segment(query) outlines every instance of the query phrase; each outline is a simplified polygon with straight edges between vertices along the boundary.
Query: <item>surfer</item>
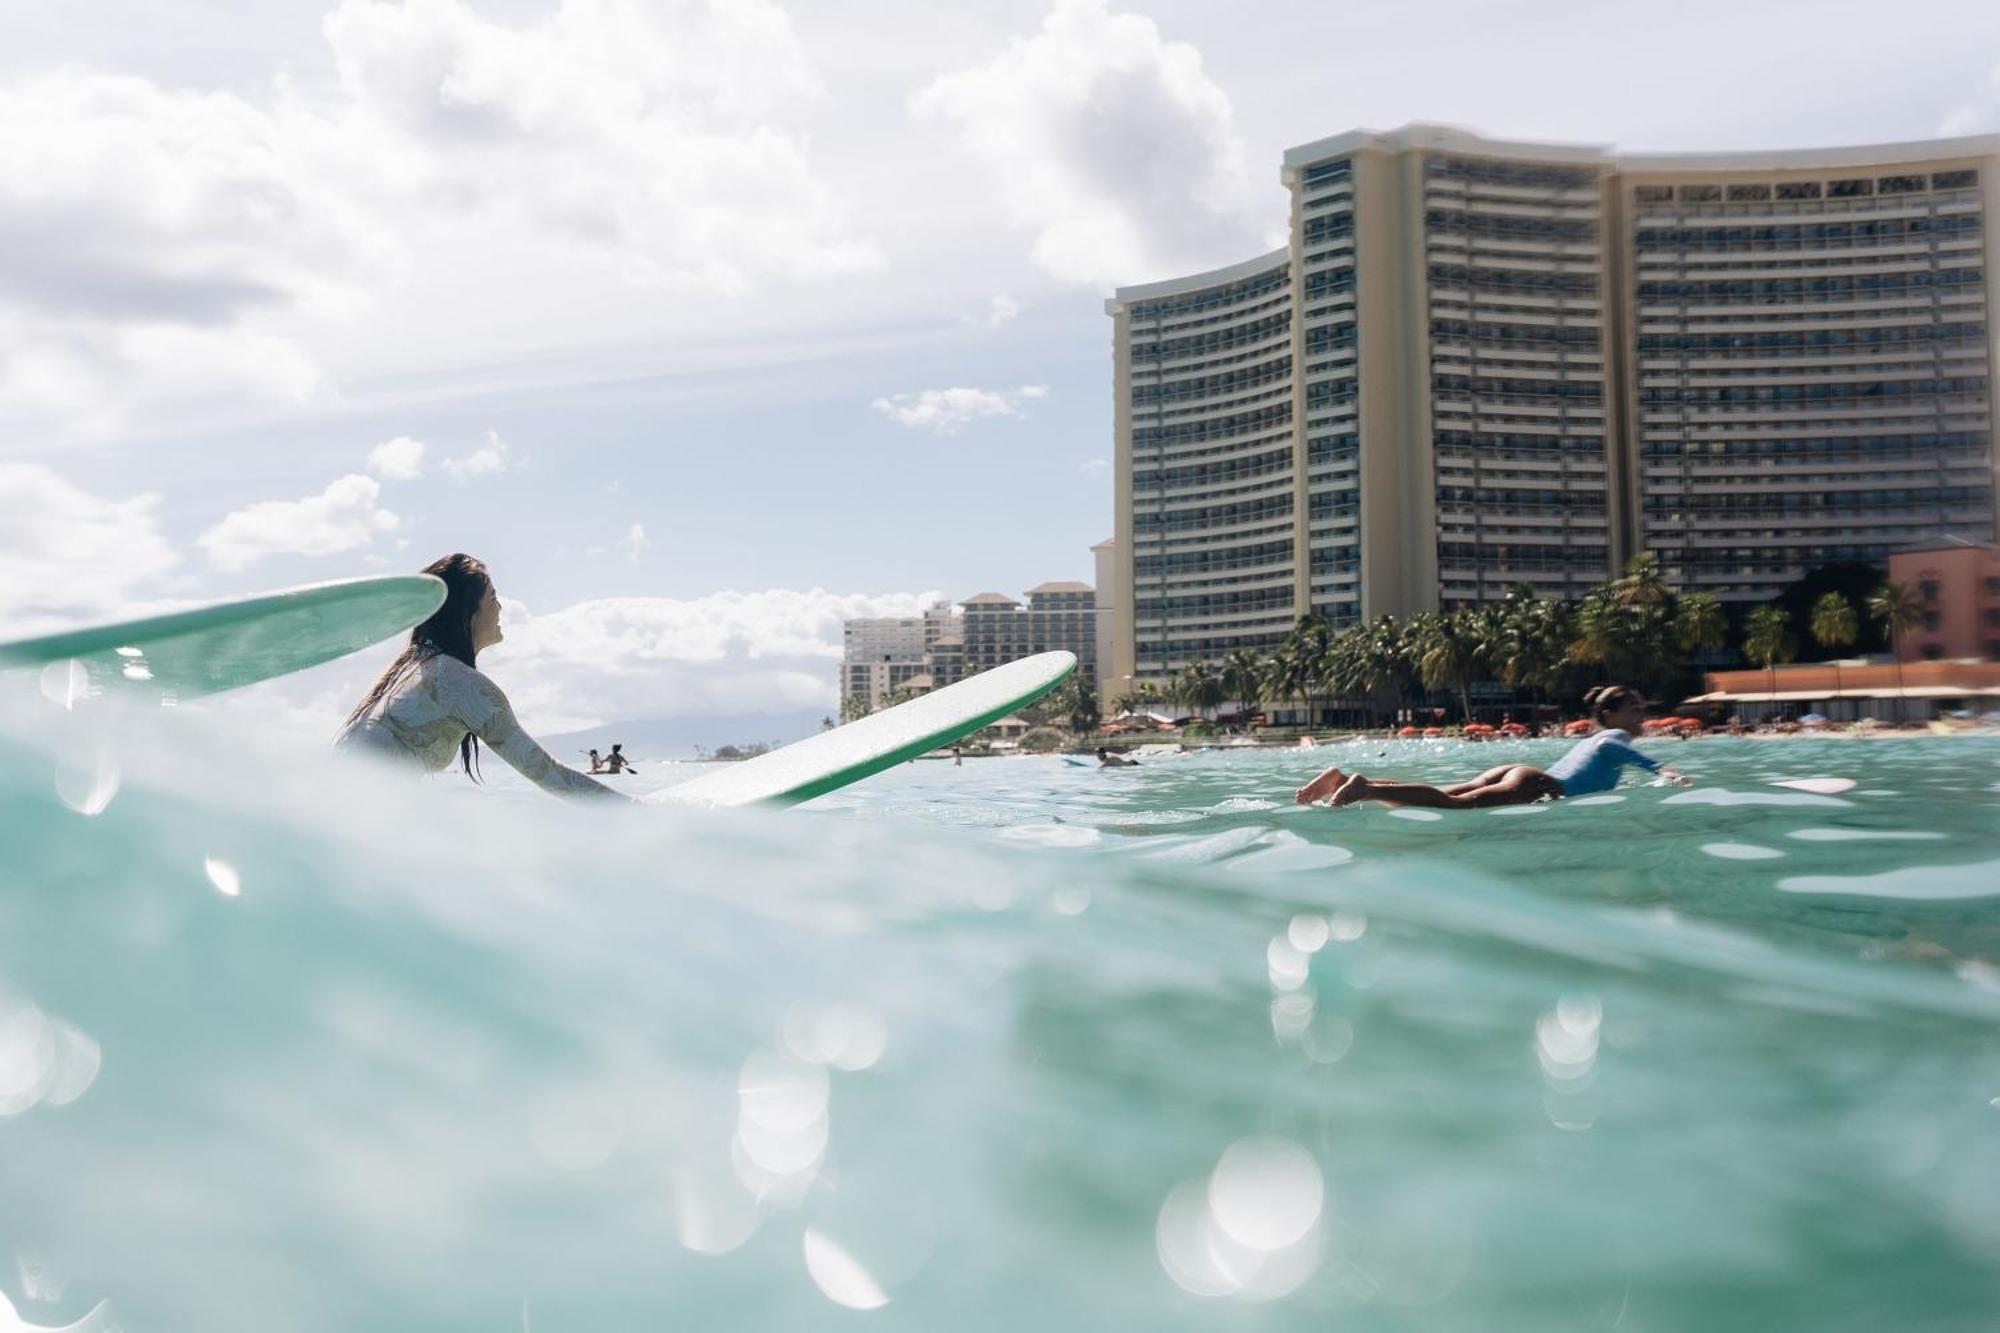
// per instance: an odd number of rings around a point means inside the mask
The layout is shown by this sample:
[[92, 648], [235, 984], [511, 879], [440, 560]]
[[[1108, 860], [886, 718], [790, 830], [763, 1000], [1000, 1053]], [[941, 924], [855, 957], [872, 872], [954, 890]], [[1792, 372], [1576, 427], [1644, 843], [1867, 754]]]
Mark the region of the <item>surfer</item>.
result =
[[603, 761], [608, 772], [615, 774], [635, 771], [635, 767], [622, 752], [622, 743], [614, 743], [609, 754]]
[[463, 553], [442, 557], [424, 569], [445, 583], [446, 599], [436, 612], [411, 630], [408, 644], [375, 681], [336, 736], [336, 746], [388, 755], [435, 773], [449, 767], [455, 752], [468, 775], [477, 779], [476, 754], [482, 740], [535, 785], [554, 794], [615, 797], [620, 794], [555, 760], [519, 726], [505, 694], [475, 666], [477, 653], [502, 641], [499, 600], [483, 563]]
[[1102, 747], [1096, 752], [1102, 767], [1139, 766], [1139, 761], [1112, 754], [1107, 748]]
[[603, 772], [603, 761], [597, 749], [590, 749], [588, 753], [590, 761], [589, 773], [596, 774]]
[[1337, 767], [1327, 769], [1294, 793], [1298, 804], [1314, 804], [1324, 799], [1336, 807], [1372, 799], [1400, 805], [1454, 809], [1506, 806], [1607, 791], [1616, 786], [1624, 766], [1632, 765], [1658, 773], [1685, 787], [1692, 780], [1634, 747], [1630, 736], [1643, 724], [1645, 700], [1635, 688], [1614, 684], [1593, 689], [1583, 699], [1599, 729], [1579, 742], [1546, 771], [1524, 764], [1496, 766], [1472, 780], [1443, 787], [1346, 774]]

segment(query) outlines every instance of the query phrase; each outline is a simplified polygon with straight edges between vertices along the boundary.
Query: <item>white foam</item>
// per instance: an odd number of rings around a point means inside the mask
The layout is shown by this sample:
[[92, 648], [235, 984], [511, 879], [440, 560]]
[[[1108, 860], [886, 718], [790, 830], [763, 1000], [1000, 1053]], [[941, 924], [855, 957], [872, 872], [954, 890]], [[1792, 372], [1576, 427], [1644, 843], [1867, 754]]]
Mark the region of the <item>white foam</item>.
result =
[[1395, 809], [1388, 812], [1391, 817], [1417, 822], [1430, 822], [1441, 820], [1443, 816], [1440, 812], [1424, 809]]
[[1814, 842], [1827, 842], [1917, 840], [1940, 840], [1947, 836], [1941, 833], [1922, 831], [1869, 830], [1815, 827], [1791, 831], [1787, 836], [1796, 840]]
[[1621, 794], [1605, 793], [1581, 797], [1566, 799], [1564, 803], [1571, 808], [1614, 804], [1625, 801], [1627, 797]]
[[1680, 792], [1663, 800], [1662, 805], [1771, 806], [1805, 806], [1849, 808], [1853, 803], [1835, 797], [1795, 792], [1732, 791], [1719, 788], [1706, 788]]
[[1702, 844], [1700, 850], [1705, 854], [1722, 859], [1744, 861], [1766, 860], [1782, 858], [1785, 853], [1780, 850], [1753, 844], [1726, 842]]
[[1923, 900], [1975, 899], [2000, 896], [2000, 860], [1969, 865], [1912, 867], [1866, 876], [1799, 876], [1779, 880], [1778, 889], [1795, 893]]
[[1325, 869], [1344, 864], [1355, 859], [1352, 852], [1339, 846], [1315, 843], [1290, 832], [1273, 831], [1264, 833], [1253, 850], [1227, 863], [1229, 870], [1250, 873], [1278, 873]]

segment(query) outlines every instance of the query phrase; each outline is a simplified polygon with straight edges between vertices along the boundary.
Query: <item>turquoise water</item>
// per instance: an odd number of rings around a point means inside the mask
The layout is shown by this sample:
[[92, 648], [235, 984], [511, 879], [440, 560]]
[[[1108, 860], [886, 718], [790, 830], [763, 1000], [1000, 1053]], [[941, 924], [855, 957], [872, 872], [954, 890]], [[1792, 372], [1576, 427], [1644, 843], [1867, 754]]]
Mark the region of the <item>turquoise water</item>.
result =
[[[2000, 741], [1974, 739], [1661, 745], [1696, 788], [1623, 787], [1613, 800], [1472, 813], [1298, 810], [1288, 792], [1324, 763], [1441, 780], [1555, 747], [1411, 743], [1198, 755], [1103, 772], [1042, 758], [914, 764], [790, 813], [577, 810], [496, 781], [407, 783], [169, 714], [122, 720], [43, 711], [0, 732], [0, 1292], [28, 1325], [177, 1330], [745, 1328], [1554, 1330], [1991, 1328], [2000, 1303]], [[1829, 773], [1859, 780], [1843, 797], [1808, 797], [1767, 783]]]

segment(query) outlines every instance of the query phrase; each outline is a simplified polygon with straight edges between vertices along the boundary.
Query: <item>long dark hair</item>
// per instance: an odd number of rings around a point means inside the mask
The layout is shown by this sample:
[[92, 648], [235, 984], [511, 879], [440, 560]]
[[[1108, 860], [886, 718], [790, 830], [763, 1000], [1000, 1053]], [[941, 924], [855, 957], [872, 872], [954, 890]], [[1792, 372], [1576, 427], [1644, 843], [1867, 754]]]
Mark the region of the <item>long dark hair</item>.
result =
[[1643, 695], [1633, 687], [1622, 685], [1607, 685], [1594, 688], [1584, 695], [1583, 702], [1593, 720], [1602, 726], [1606, 715], [1628, 703], [1643, 702]]
[[[408, 644], [377, 679], [348, 718], [346, 726], [352, 726], [363, 718], [423, 661], [443, 654], [476, 669], [476, 651], [472, 631], [473, 620], [492, 585], [484, 563], [464, 553], [453, 553], [430, 563], [422, 572], [439, 578], [446, 586], [446, 598], [438, 610], [411, 630]], [[467, 775], [479, 781], [477, 766], [478, 741], [469, 731], [460, 742], [461, 763]]]

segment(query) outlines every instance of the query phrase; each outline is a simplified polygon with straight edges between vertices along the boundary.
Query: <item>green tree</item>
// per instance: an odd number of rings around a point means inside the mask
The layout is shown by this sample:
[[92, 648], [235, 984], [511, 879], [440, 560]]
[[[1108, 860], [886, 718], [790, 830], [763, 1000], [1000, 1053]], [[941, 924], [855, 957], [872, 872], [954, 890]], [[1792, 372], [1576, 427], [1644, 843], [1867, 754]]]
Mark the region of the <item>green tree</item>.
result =
[[1690, 651], [1712, 651], [1726, 646], [1728, 635], [1727, 617], [1720, 601], [1713, 594], [1695, 593], [1680, 599], [1676, 613], [1677, 637], [1683, 649]]
[[1904, 684], [1902, 662], [1901, 641], [1904, 634], [1925, 622], [1925, 610], [1906, 585], [1888, 580], [1867, 597], [1868, 615], [1886, 632], [1897, 669], [1898, 695], [1896, 715], [1900, 721], [1904, 714]]
[[1648, 551], [1628, 560], [1622, 575], [1610, 584], [1612, 596], [1619, 604], [1632, 607], [1664, 607], [1672, 601], [1672, 593], [1662, 575], [1655, 557]]
[[1771, 674], [1771, 693], [1776, 694], [1775, 667], [1777, 663], [1791, 661], [1795, 652], [1796, 642], [1790, 629], [1789, 618], [1781, 607], [1774, 605], [1763, 605], [1752, 610], [1746, 619], [1743, 649], [1746, 657], [1761, 664]]
[[1210, 713], [1223, 702], [1227, 695], [1220, 673], [1204, 662], [1196, 661], [1188, 664], [1177, 678], [1178, 691], [1183, 705], [1205, 716]]
[[1080, 674], [1073, 674], [1052, 695], [1057, 713], [1064, 717], [1073, 733], [1080, 736], [1095, 731], [1101, 720], [1101, 710], [1097, 691], [1092, 681]]
[[1811, 632], [1815, 640], [1833, 654], [1836, 674], [1836, 696], [1840, 696], [1842, 685], [1839, 651], [1855, 642], [1859, 630], [1858, 618], [1853, 604], [1838, 591], [1827, 591], [1813, 604], [1810, 623]]
[[1461, 707], [1461, 721], [1470, 719], [1469, 682], [1480, 661], [1479, 626], [1476, 611], [1460, 610], [1449, 612], [1425, 612], [1411, 621], [1409, 646], [1418, 677], [1427, 689], [1451, 688], [1457, 693]]
[[1227, 697], [1238, 702], [1246, 713], [1254, 713], [1262, 706], [1264, 691], [1264, 663], [1252, 649], [1238, 648], [1225, 655], [1220, 669]]

